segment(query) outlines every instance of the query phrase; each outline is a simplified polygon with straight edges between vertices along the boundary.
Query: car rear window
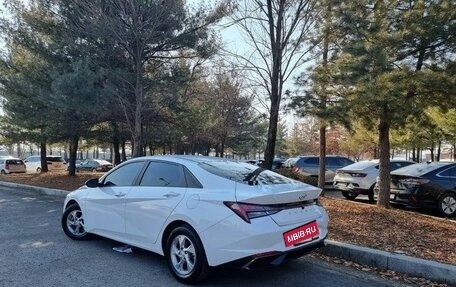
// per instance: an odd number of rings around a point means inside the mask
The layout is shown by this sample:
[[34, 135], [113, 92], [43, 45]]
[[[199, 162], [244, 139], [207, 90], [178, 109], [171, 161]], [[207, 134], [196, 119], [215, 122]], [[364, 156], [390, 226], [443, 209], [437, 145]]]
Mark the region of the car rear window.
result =
[[47, 161], [54, 162], [64, 162], [63, 158], [61, 157], [47, 157]]
[[268, 170], [246, 163], [231, 161], [220, 161], [200, 162], [202, 163], [197, 164], [202, 168], [207, 171], [218, 176], [235, 181], [236, 182], [245, 184], [249, 184], [249, 181], [264, 185], [292, 183], [293, 180]]
[[345, 167], [343, 168], [346, 169], [351, 169], [362, 170], [378, 164], [378, 163], [370, 161], [361, 161], [352, 164]]
[[421, 176], [447, 165], [448, 164], [444, 164], [437, 162], [433, 163], [423, 163], [413, 164], [396, 170], [390, 173], [392, 174], [403, 175], [416, 176]]
[[10, 159], [11, 160], [6, 160], [6, 163], [9, 164], [15, 164], [19, 165], [24, 164], [22, 160], [18, 160]]

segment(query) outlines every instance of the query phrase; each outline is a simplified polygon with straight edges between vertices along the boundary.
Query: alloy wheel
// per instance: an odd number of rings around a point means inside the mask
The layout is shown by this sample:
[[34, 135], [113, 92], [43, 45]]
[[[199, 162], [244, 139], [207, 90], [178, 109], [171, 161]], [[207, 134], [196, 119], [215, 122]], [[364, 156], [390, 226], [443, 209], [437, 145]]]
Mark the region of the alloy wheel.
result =
[[170, 255], [172, 264], [175, 270], [179, 275], [183, 277], [187, 276], [192, 273], [195, 267], [196, 259], [196, 253], [194, 245], [192, 241], [186, 236], [181, 234], [175, 237], [172, 242], [170, 250]]
[[67, 219], [67, 225], [68, 231], [69, 231], [74, 235], [79, 237], [85, 235], [84, 222], [82, 212], [79, 210], [73, 210], [68, 214]]
[[443, 212], [447, 215], [453, 215], [456, 211], [456, 200], [454, 196], [448, 195], [444, 197], [441, 202], [441, 208]]

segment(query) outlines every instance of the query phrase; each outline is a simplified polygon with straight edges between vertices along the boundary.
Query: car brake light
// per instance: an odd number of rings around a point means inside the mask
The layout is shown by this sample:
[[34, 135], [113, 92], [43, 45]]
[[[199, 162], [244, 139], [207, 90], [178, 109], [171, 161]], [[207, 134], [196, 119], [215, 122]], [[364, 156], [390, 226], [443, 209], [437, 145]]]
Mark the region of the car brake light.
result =
[[365, 173], [351, 173], [349, 174], [353, 177], [365, 177], [368, 175]]
[[292, 169], [292, 172], [295, 173], [299, 172], [300, 168], [296, 166], [295, 165]]
[[265, 205], [259, 205], [242, 203], [234, 202], [224, 202], [225, 205], [233, 211], [246, 222], [249, 223], [251, 219], [262, 217], [269, 215], [277, 213], [283, 209], [279, 208]]

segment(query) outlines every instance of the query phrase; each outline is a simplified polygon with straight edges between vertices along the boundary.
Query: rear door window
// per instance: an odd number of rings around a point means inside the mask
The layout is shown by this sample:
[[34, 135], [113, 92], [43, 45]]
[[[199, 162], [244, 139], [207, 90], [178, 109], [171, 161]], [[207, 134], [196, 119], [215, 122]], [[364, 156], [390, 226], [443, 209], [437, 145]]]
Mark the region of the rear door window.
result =
[[319, 163], [319, 158], [317, 157], [311, 157], [304, 160], [304, 162], [305, 164], [310, 165], [318, 165]]
[[456, 178], [456, 167], [452, 167], [452, 168], [447, 169], [438, 174], [441, 177], [447, 177]]
[[179, 165], [162, 162], [150, 162], [144, 174], [140, 183], [141, 186], [170, 187], [187, 187], [183, 167]]

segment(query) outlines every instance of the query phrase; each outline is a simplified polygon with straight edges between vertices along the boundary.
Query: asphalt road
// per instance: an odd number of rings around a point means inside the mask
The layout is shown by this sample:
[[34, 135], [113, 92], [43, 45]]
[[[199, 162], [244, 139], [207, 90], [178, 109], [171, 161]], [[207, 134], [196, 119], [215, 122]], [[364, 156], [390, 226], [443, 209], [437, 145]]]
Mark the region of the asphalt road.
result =
[[[147, 251], [135, 249], [133, 254], [118, 253], [111, 249], [122, 245], [121, 243], [97, 237], [92, 240], [83, 242], [73, 241], [65, 236], [60, 226], [60, 218], [62, 211], [63, 198], [44, 196], [12, 189], [0, 188], [0, 286], [142, 286], [179, 286], [168, 270], [164, 258]], [[399, 283], [383, 279], [375, 275], [346, 267], [332, 264], [307, 256], [278, 267], [256, 271], [244, 271], [233, 269], [214, 269], [209, 279], [200, 286], [349, 286], [406, 286]]]

